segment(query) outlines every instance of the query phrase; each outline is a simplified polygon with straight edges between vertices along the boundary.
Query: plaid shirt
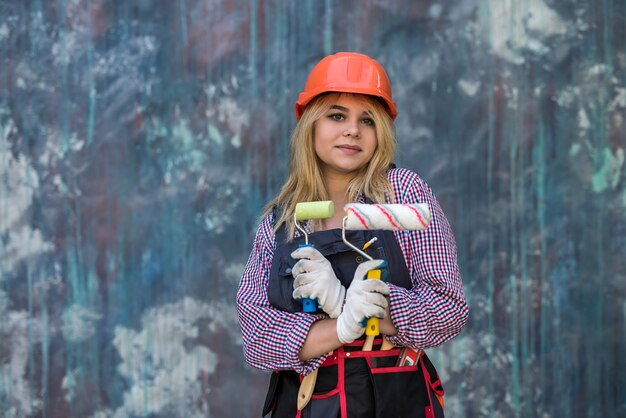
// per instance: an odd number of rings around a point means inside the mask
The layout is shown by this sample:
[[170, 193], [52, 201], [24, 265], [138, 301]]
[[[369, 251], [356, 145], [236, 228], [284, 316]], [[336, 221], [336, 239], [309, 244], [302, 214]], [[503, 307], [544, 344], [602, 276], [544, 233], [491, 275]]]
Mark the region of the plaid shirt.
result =
[[[391, 319], [397, 330], [397, 335], [388, 338], [398, 346], [409, 346], [415, 348], [427, 348], [439, 345], [451, 339], [460, 332], [468, 318], [468, 311], [458, 267], [455, 240], [448, 222], [430, 188], [418, 175], [407, 169], [395, 168], [388, 171], [388, 177], [395, 194], [395, 203], [427, 203], [431, 211], [433, 221], [425, 231], [393, 231], [402, 250], [413, 285], [410, 290], [389, 284], [390, 291], [389, 300]], [[271, 214], [260, 223], [249, 259], [240, 282], [237, 294], [237, 305], [243, 337], [243, 349], [246, 360], [254, 368], [275, 370], [294, 370], [301, 374], [307, 374], [316, 368], [325, 360], [325, 356], [303, 362], [297, 357], [312, 324], [326, 316], [298, 312], [290, 313], [279, 310], [269, 304], [267, 290], [275, 244], [275, 236], [272, 230], [273, 220]]]

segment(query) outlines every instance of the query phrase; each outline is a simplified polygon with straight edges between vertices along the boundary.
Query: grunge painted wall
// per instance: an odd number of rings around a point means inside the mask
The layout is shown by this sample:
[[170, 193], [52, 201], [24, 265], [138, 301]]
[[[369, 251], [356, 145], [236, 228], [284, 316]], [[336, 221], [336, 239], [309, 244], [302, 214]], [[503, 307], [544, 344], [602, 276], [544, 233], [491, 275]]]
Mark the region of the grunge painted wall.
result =
[[444, 379], [449, 417], [626, 417], [626, 182], [624, 165], [626, 92], [626, 2], [615, 0], [312, 1], [242, 0], [114, 1], [110, 0], [17, 0], [0, 2], [0, 410], [5, 417], [258, 417], [268, 376], [244, 365], [234, 295], [262, 206], [277, 191], [286, 173], [288, 137], [294, 126], [292, 104], [312, 65], [327, 52], [356, 49], [378, 58], [389, 71], [400, 112], [397, 122], [399, 164], [417, 171], [431, 184], [452, 224], [458, 240], [459, 259], [471, 311], [470, 323], [458, 339], [430, 352]]

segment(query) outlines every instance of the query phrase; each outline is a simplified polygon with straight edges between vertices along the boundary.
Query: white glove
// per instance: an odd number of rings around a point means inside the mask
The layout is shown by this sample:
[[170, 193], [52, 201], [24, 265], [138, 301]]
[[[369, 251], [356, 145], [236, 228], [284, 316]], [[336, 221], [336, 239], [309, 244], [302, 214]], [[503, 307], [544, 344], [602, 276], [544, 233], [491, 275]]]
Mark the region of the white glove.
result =
[[292, 273], [295, 279], [293, 284], [294, 288], [293, 294], [293, 298], [297, 300], [305, 298], [316, 299], [321, 309], [325, 312], [332, 318], [337, 318], [341, 312], [346, 290], [345, 289], [334, 273], [330, 263], [319, 251], [312, 247], [303, 247], [298, 249], [291, 253], [292, 258], [300, 260], [293, 266]]
[[342, 344], [351, 343], [362, 335], [365, 330], [366, 320], [372, 317], [384, 318], [386, 314], [387, 300], [385, 296], [389, 294], [389, 289], [387, 285], [384, 281], [377, 279], [365, 279], [367, 272], [380, 266], [384, 260], [371, 260], [360, 264], [356, 270], [353, 280], [347, 292], [345, 304], [342, 311], [337, 320], [337, 333], [339, 340]]

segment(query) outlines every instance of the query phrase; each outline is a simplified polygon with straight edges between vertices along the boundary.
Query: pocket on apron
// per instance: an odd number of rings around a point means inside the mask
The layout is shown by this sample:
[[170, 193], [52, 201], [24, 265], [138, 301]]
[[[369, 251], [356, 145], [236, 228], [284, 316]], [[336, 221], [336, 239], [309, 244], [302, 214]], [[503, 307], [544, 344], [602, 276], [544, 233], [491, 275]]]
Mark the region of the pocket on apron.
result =
[[[417, 418], [443, 418], [443, 410], [437, 399], [429, 378], [432, 373], [423, 374], [423, 359], [413, 366], [396, 366], [399, 349], [389, 350], [387, 355], [379, 355], [384, 352], [378, 352], [373, 356], [367, 358], [372, 378], [376, 409], [375, 417], [380, 418], [388, 417]], [[443, 396], [443, 387], [440, 392]]]
[[312, 396], [309, 403], [302, 412], [302, 418], [335, 418], [340, 416], [340, 399], [338, 390], [334, 390], [325, 394], [317, 394]]
[[269, 415], [273, 418], [291, 418], [295, 417], [297, 409], [296, 401], [300, 381], [297, 373], [290, 371], [273, 372], [271, 377], [267, 395], [262, 413], [264, 417]]

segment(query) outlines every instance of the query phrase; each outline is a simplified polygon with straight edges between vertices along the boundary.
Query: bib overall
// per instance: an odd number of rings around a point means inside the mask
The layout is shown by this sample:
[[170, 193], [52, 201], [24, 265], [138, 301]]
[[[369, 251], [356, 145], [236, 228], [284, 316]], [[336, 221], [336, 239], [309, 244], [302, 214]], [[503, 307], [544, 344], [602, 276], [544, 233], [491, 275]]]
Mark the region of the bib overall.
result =
[[[320, 367], [313, 395], [308, 405], [301, 411], [297, 411], [297, 396], [302, 376], [293, 371], [275, 371], [272, 375], [263, 411], [263, 417], [270, 413], [273, 418], [301, 417], [314, 418], [384, 418], [389, 417], [422, 418], [443, 418], [443, 388], [433, 365], [424, 353], [416, 364], [411, 366], [395, 366], [401, 348], [380, 351], [381, 338], [377, 338], [372, 351], [361, 351], [364, 338], [350, 344], [346, 344], [333, 352]], [[290, 255], [299, 245], [304, 243], [304, 236], [287, 243], [285, 227], [278, 229], [276, 236], [276, 245], [270, 276], [268, 292], [269, 301], [274, 307], [289, 312], [302, 312], [302, 304], [292, 298], [293, 286], [292, 268], [296, 262]], [[375, 259], [384, 259], [388, 262], [389, 282], [407, 289], [412, 287], [407, 267], [400, 247], [391, 231], [346, 231], [347, 240], [359, 248], [374, 237], [379, 238], [365, 252]], [[337, 277], [347, 290], [351, 282], [358, 264], [366, 260], [343, 242], [340, 229], [309, 233], [309, 242], [329, 260]]]

